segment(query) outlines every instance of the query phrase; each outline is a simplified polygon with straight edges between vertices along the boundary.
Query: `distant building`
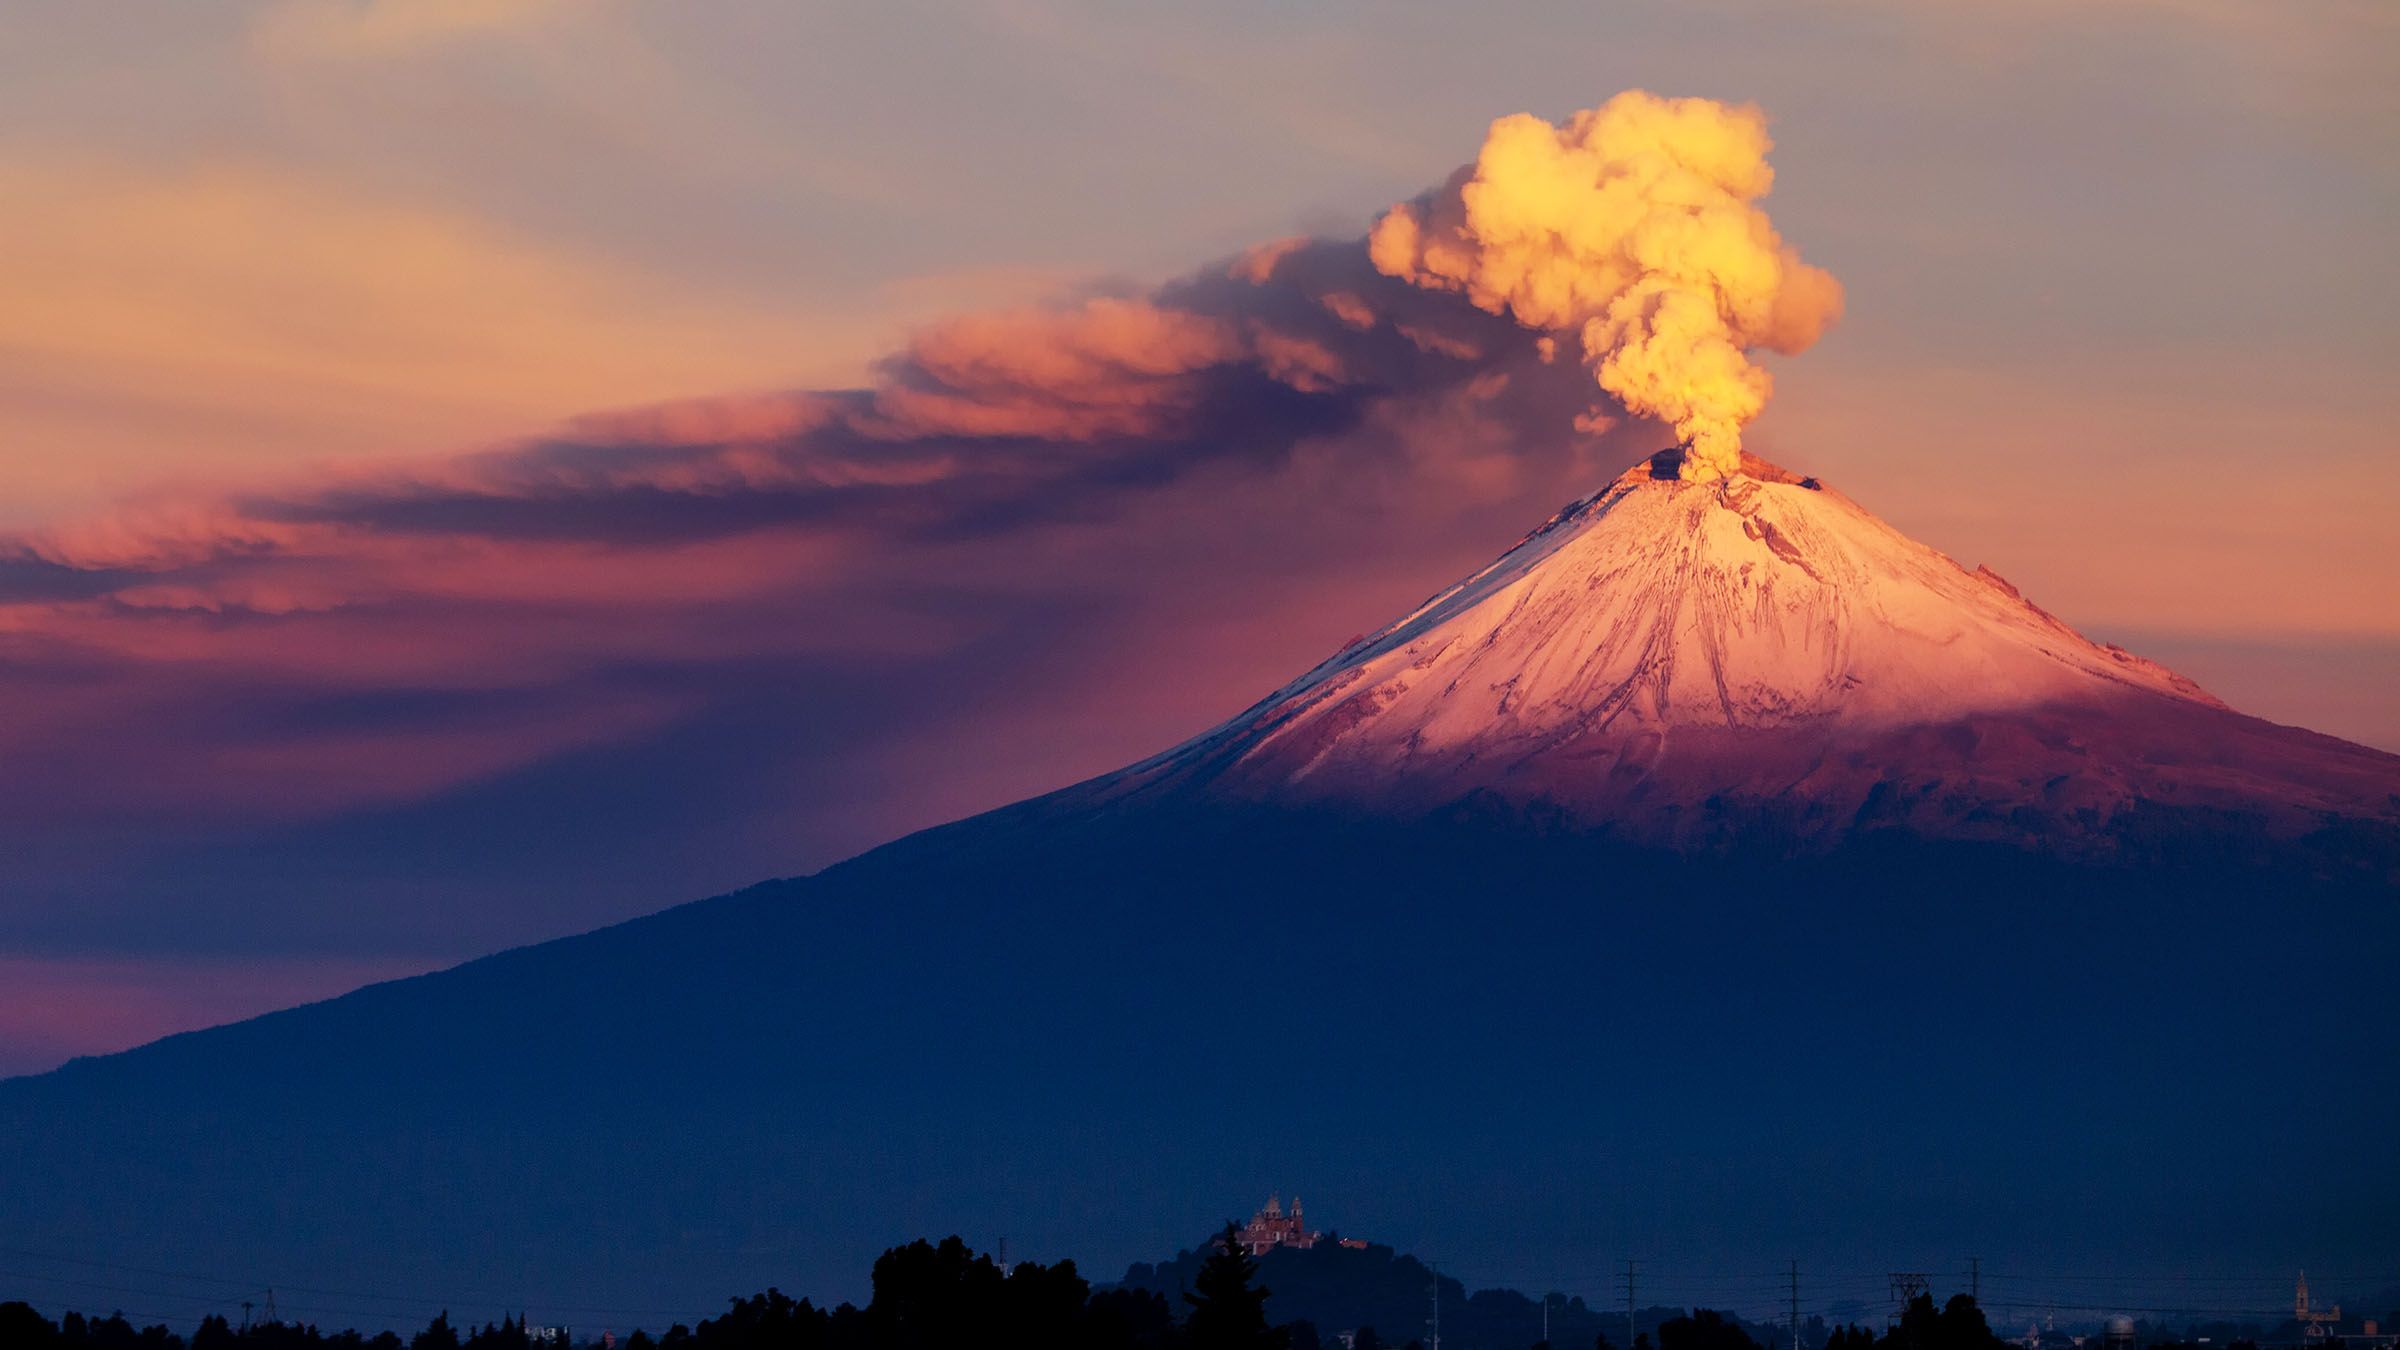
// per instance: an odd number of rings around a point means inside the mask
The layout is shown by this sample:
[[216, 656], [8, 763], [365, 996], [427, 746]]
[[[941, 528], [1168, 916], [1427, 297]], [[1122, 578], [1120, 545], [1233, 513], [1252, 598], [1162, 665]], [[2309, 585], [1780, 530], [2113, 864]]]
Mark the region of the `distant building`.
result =
[[2015, 1342], [2026, 1350], [2078, 1350], [2082, 1339], [2048, 1325], [2030, 1325], [2024, 1336]]
[[1277, 1247], [1312, 1248], [1323, 1236], [1306, 1228], [1300, 1199], [1295, 1197], [1288, 1215], [1283, 1211], [1279, 1196], [1271, 1196], [1262, 1209], [1257, 1212], [1241, 1230], [1237, 1239], [1246, 1253], [1254, 1257]]
[[2340, 1333], [2337, 1338], [2344, 1350], [2400, 1350], [2400, 1335], [2381, 1329], [2376, 1319], [2364, 1319], [2358, 1333]]
[[[1271, 1196], [1265, 1205], [1239, 1230], [1236, 1240], [1245, 1252], [1254, 1257], [1278, 1247], [1310, 1249], [1324, 1239], [1324, 1235], [1306, 1227], [1301, 1201], [1295, 1196], [1287, 1215], [1278, 1196]], [[1338, 1245], [1345, 1248], [1364, 1249], [1369, 1245], [1363, 1238], [1339, 1238]]]
[[2304, 1340], [2312, 1344], [2321, 1342], [2336, 1332], [2342, 1320], [2342, 1311], [2338, 1302], [2329, 1311], [2313, 1306], [2305, 1272], [2298, 1273], [2295, 1292], [2295, 1321], [2302, 1327]]

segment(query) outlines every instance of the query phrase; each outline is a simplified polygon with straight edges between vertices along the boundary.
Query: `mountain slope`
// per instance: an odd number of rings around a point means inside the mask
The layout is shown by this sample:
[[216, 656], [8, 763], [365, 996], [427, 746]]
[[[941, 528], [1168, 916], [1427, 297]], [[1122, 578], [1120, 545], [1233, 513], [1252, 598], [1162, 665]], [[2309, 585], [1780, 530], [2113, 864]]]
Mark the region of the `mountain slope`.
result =
[[1242, 800], [1428, 809], [1475, 797], [1527, 807], [1626, 839], [1679, 845], [1829, 847], [1873, 827], [1990, 840], [2091, 857], [2144, 847], [2162, 809], [2269, 843], [2293, 841], [2351, 821], [2387, 831], [2400, 822], [2400, 761], [2381, 753], [2237, 715], [2186, 678], [2120, 648], [2089, 642], [1986, 568], [1969, 572], [1821, 485], [1748, 457], [1743, 475], [1698, 485], [1680, 480], [1670, 451], [1562, 511], [1499, 559], [1209, 733], [1094, 785], [1098, 797], [1194, 783]]
[[[326, 1323], [524, 1312], [590, 1329], [696, 1319], [722, 1294], [768, 1285], [844, 1297], [883, 1245], [950, 1231], [1111, 1270], [1282, 1186], [1478, 1283], [1527, 1266], [1600, 1270], [1637, 1248], [1707, 1276], [1780, 1267], [1864, 1270], [2008, 1251], [2027, 1269], [2382, 1268], [2396, 1261], [2400, 1031], [2389, 989], [2400, 936], [2392, 816], [2400, 759], [2239, 716], [2160, 668], [2085, 642], [1999, 586], [1898, 537], [1838, 497], [1758, 466], [1719, 489], [1656, 489], [1638, 472], [1529, 538], [1498, 564], [1203, 737], [1112, 776], [901, 840], [826, 871], [0, 1086], [0, 1226], [22, 1282], [110, 1275], [127, 1305], [172, 1314], [270, 1285]], [[26, 1285], [52, 1302], [88, 1298], [73, 1285]]]

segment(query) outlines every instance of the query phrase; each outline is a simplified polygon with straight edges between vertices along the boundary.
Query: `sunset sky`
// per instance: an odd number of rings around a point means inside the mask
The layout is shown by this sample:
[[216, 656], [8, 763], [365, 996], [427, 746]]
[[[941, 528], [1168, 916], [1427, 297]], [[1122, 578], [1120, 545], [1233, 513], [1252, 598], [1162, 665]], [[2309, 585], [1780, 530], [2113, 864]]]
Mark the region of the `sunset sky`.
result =
[[1773, 228], [1842, 286], [1842, 316], [1803, 354], [1765, 357], [1776, 392], [1747, 442], [1968, 564], [1987, 563], [2072, 625], [2173, 665], [2242, 710], [2400, 751], [2400, 442], [2400, 258], [2400, 17], [2386, 4], [2133, 3], [1464, 5], [1231, 3], [1163, 10], [1039, 3], [682, 5], [609, 0], [15, 5], [0, 23], [0, 987], [0, 1073], [20, 1072], [821, 866], [896, 835], [1101, 772], [1199, 731], [1476, 565], [1673, 434], [1638, 419], [1579, 433], [1590, 375], [1536, 355], [1532, 331], [1369, 263], [1369, 228], [1473, 159], [1495, 117], [1561, 117], [1631, 88], [1759, 105], [1774, 136]]

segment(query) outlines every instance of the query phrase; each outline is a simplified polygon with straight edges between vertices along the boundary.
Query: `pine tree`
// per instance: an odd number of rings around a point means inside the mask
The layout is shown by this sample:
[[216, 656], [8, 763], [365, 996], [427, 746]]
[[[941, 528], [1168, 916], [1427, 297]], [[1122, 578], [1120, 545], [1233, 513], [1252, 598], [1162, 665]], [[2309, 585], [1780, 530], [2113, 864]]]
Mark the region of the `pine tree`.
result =
[[1264, 1306], [1270, 1291], [1253, 1283], [1258, 1267], [1241, 1246], [1237, 1227], [1229, 1221], [1214, 1250], [1194, 1278], [1194, 1289], [1184, 1296], [1192, 1308], [1186, 1325], [1192, 1350], [1286, 1350], [1287, 1337], [1283, 1332], [1270, 1329]]
[[419, 1333], [411, 1343], [411, 1350], [459, 1350], [460, 1340], [447, 1318], [447, 1310], [443, 1310], [424, 1331]]

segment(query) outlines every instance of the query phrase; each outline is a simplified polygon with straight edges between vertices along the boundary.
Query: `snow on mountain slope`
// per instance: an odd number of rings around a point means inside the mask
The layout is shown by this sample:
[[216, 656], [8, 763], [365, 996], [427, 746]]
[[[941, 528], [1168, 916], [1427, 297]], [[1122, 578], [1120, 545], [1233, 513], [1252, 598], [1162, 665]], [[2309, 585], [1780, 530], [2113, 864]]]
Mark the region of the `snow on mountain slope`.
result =
[[2095, 834], [2147, 804], [2269, 815], [2272, 834], [2306, 833], [2334, 815], [2400, 819], [2400, 759], [2237, 715], [2186, 678], [2122, 649], [2084, 639], [1987, 569], [1972, 571], [1896, 531], [1841, 494], [1749, 456], [1739, 476], [1701, 484], [1681, 481], [1670, 450], [1564, 510], [1496, 561], [1202, 737], [1093, 785], [1104, 797], [1175, 783], [1245, 798], [1434, 807], [1482, 794], [1561, 809], [1586, 824], [1661, 843], [1722, 843], [1760, 828], [1827, 841], [1866, 824], [1907, 824], [1929, 834], [2017, 839]]

